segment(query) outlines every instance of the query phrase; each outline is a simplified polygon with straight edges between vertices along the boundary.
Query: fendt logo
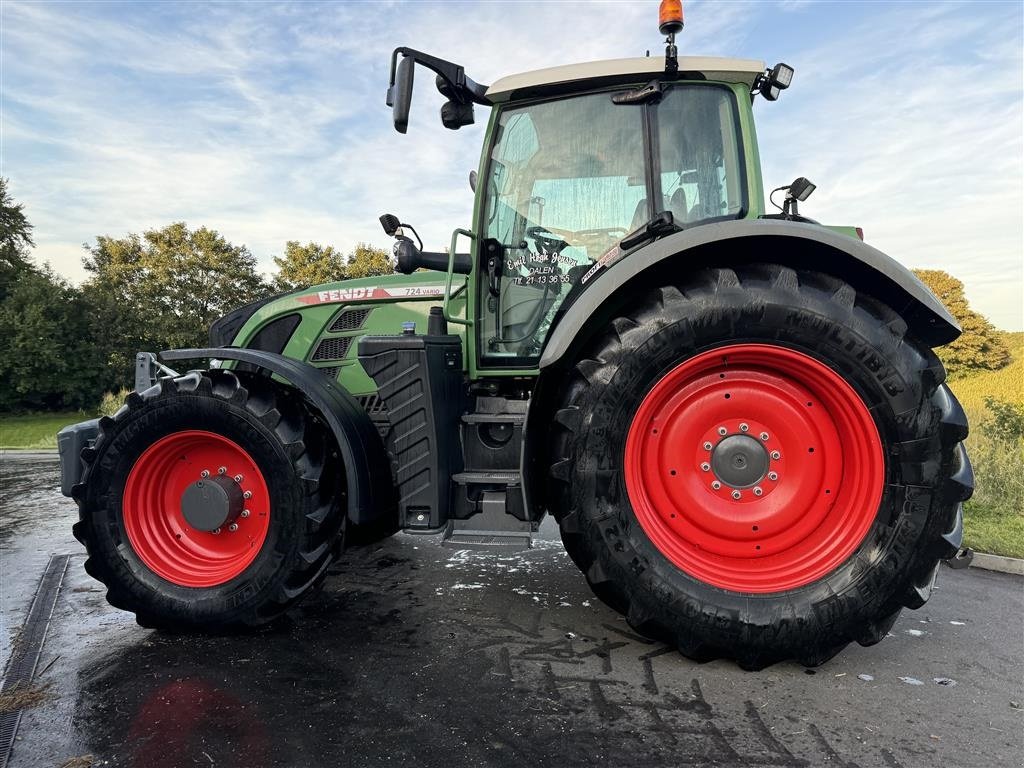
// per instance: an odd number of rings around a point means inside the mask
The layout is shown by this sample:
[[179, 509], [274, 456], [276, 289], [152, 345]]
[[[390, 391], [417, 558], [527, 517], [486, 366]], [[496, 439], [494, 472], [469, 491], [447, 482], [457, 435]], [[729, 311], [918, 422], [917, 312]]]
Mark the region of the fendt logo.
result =
[[370, 286], [368, 287], [359, 287], [321, 291], [317, 294], [321, 303], [375, 298], [376, 286]]
[[377, 286], [364, 286], [320, 291], [316, 293], [297, 297], [297, 300], [305, 304], [336, 303], [351, 301], [368, 300], [385, 297], [378, 294]]

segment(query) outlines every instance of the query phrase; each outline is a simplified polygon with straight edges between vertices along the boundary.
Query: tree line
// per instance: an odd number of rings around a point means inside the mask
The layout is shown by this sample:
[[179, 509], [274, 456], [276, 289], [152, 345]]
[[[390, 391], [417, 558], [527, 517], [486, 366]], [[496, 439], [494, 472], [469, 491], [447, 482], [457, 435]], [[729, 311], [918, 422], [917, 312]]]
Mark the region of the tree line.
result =
[[207, 226], [192, 229], [182, 222], [124, 237], [99, 236], [93, 244], [86, 245], [83, 260], [88, 277], [79, 287], [71, 284], [46, 265], [39, 266], [32, 260], [33, 228], [22, 206], [12, 199], [6, 178], [0, 181], [0, 411], [94, 408], [105, 391], [116, 391], [132, 381], [135, 351], [205, 345], [209, 324], [238, 306], [279, 292], [337, 280], [390, 273], [394, 270], [388, 252], [362, 243], [346, 256], [330, 246], [289, 240], [282, 255], [274, 258], [275, 270], [268, 281], [258, 272], [255, 256], [243, 245], [235, 245]]
[[[84, 265], [89, 277], [79, 286], [73, 286], [47, 266], [32, 262], [33, 230], [22, 207], [9, 194], [6, 179], [0, 177], [0, 411], [95, 407], [104, 392], [118, 390], [132, 380], [135, 351], [204, 345], [208, 327], [215, 319], [241, 305], [274, 293], [338, 280], [392, 273], [393, 265], [388, 252], [362, 243], [346, 256], [331, 246], [289, 240], [281, 256], [274, 257], [275, 271], [268, 281], [257, 272], [255, 256], [244, 246], [235, 245], [207, 226], [192, 230], [184, 222], [121, 237], [100, 236], [85, 248]], [[1003, 367], [1011, 358], [1004, 336], [982, 315], [969, 307], [962, 282], [940, 270], [917, 270], [917, 274], [946, 305], [965, 331], [956, 341], [936, 351], [952, 376]]]

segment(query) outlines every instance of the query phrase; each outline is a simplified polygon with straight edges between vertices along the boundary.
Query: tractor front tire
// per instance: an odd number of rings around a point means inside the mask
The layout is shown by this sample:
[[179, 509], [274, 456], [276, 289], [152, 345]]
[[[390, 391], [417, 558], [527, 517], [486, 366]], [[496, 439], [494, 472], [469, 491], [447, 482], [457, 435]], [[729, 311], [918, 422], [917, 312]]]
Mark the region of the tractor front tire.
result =
[[625, 616], [635, 630], [674, 645], [690, 659], [735, 658], [742, 668], [757, 669], [787, 658], [817, 666], [853, 640], [867, 646], [882, 640], [903, 607], [919, 608], [930, 595], [941, 560], [953, 556], [960, 545], [961, 502], [970, 496], [974, 478], [961, 442], [968, 432], [963, 411], [945, 384], [942, 364], [892, 309], [830, 275], [765, 264], [700, 272], [687, 284], [661, 286], [629, 313], [615, 319], [577, 360], [564, 386], [557, 414], [550, 491], [566, 547], [598, 596]]
[[115, 607], [134, 612], [142, 626], [178, 631], [221, 631], [263, 625], [282, 615], [323, 578], [343, 543], [345, 515], [341, 505], [343, 490], [333, 437], [297, 394], [263, 376], [211, 370], [165, 380], [141, 394], [133, 393], [113, 418], [102, 418], [96, 444], [82, 453], [87, 469], [73, 492], [81, 514], [73, 533], [87, 547], [86, 571], [107, 586], [107, 599]]

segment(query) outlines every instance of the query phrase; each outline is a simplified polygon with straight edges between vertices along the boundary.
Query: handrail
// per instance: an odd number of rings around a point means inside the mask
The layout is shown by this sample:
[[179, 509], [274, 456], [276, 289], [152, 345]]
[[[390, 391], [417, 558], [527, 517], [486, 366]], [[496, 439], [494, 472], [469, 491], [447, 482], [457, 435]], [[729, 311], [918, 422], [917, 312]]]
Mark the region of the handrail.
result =
[[468, 318], [464, 319], [451, 316], [449, 309], [449, 301], [451, 297], [451, 290], [454, 271], [454, 262], [457, 242], [459, 235], [463, 235], [472, 240], [476, 240], [476, 235], [471, 231], [459, 228], [453, 230], [448, 256], [448, 264], [447, 268], [445, 290], [442, 308], [443, 317], [447, 322], [454, 323], [458, 325], [469, 326], [473, 326], [473, 320]]

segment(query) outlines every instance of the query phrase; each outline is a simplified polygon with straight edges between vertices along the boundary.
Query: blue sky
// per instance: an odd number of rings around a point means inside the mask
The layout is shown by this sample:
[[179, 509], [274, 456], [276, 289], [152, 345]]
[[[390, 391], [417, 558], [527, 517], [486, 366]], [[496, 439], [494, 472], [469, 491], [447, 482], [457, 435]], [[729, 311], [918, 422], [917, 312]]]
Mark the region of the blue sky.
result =
[[[420, 80], [408, 136], [393, 133], [384, 101], [390, 50], [404, 44], [457, 61], [479, 82], [550, 65], [660, 52], [656, 0], [634, 2], [198, 3], [26, 3], [1, 0], [0, 171], [36, 226], [36, 256], [76, 282], [82, 278], [82, 244], [101, 234], [122, 235], [180, 220], [211, 227], [252, 250], [266, 270], [288, 239], [313, 240], [348, 250], [359, 240], [388, 245], [375, 217], [388, 210], [415, 224], [433, 249], [446, 245], [452, 228], [470, 224], [472, 197], [465, 176], [478, 162], [484, 121], [455, 133], [439, 126], [440, 98]], [[819, 185], [802, 212], [828, 223], [861, 225], [870, 242], [909, 266], [947, 269], [965, 281], [971, 302], [1003, 328], [1024, 328], [1024, 127], [1022, 104], [1024, 9], [1021, 2], [697, 2], [684, 3], [688, 25], [680, 37], [680, 53], [783, 60], [797, 68], [794, 83], [778, 103], [756, 105], [765, 184], [770, 189], [805, 174]]]

